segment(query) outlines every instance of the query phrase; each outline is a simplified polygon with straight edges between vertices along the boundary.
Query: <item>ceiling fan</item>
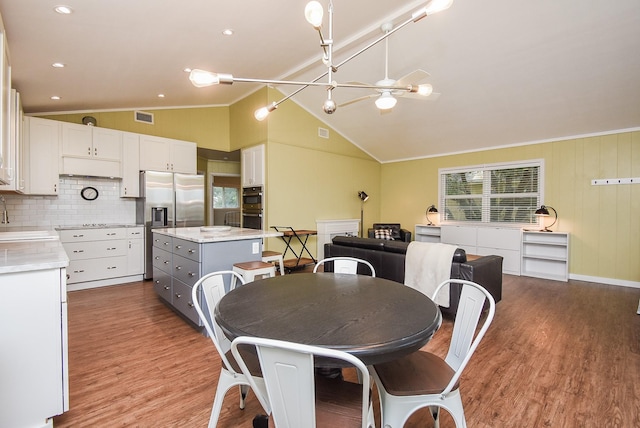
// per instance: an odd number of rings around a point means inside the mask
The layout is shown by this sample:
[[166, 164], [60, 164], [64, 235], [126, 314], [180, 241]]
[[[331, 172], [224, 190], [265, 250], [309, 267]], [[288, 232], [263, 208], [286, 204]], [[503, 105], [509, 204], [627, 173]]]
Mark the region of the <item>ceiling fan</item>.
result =
[[[433, 88], [430, 84], [419, 84], [431, 75], [424, 70], [418, 69], [396, 80], [388, 77], [388, 59], [389, 47], [388, 49], [389, 38], [385, 38], [385, 75], [384, 79], [377, 81], [374, 85], [358, 82], [349, 82], [358, 85], [379, 86], [381, 89], [375, 89], [375, 93], [353, 99], [340, 104], [338, 107], [343, 107], [361, 101], [376, 97], [375, 105], [383, 112], [391, 110], [396, 104], [399, 97], [410, 98], [424, 100], [436, 100], [441, 94], [432, 92]], [[419, 88], [417, 92], [388, 89], [392, 86], [408, 86], [417, 84]], [[386, 23], [381, 26], [381, 30], [386, 33], [392, 30], [393, 26], [391, 23]]]

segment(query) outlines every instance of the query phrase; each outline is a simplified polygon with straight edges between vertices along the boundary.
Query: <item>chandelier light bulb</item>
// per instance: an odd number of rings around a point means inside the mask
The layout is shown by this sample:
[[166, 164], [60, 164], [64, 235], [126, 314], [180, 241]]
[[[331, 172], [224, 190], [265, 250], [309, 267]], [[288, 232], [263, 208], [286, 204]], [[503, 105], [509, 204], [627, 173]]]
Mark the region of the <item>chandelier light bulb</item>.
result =
[[375, 105], [381, 110], [386, 110], [391, 109], [397, 104], [397, 99], [391, 95], [391, 93], [385, 90], [375, 102]]
[[264, 121], [262, 120], [266, 119], [270, 112], [276, 109], [277, 107], [276, 103], [275, 102], [271, 104], [271, 105], [263, 107], [255, 111], [254, 115], [255, 119], [259, 121]]
[[431, 84], [420, 84], [422, 85], [418, 85], [418, 89], [417, 93], [420, 95], [424, 96], [428, 96], [432, 94], [433, 90], [433, 88]]
[[322, 5], [317, 1], [313, 0], [306, 4], [305, 11], [305, 18], [314, 28], [319, 29], [322, 25], [323, 15], [324, 13]]
[[197, 87], [205, 87], [217, 84], [220, 84], [219, 79], [217, 74], [208, 71], [197, 69], [193, 69], [190, 73], [189, 78], [192, 84]]
[[426, 14], [428, 15], [448, 9], [452, 4], [454, 0], [431, 0], [425, 9], [426, 9]]

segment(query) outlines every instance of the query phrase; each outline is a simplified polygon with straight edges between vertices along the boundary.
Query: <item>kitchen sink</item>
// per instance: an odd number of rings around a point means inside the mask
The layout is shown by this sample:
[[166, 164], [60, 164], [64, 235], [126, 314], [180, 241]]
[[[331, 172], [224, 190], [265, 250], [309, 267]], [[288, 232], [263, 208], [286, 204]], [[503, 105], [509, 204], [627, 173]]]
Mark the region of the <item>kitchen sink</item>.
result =
[[43, 230], [13, 230], [11, 231], [0, 231], [0, 242], [8, 242], [29, 241], [52, 240], [57, 240], [58, 236], [55, 232], [51, 231]]

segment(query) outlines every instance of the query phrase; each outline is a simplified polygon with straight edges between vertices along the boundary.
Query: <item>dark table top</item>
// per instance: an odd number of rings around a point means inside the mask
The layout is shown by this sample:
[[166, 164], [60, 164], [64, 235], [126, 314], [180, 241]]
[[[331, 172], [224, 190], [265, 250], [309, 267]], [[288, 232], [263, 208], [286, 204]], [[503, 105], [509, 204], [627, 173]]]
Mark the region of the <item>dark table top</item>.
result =
[[442, 318], [439, 308], [431, 299], [414, 289], [393, 281], [368, 276], [327, 273], [303, 273], [278, 276], [251, 282], [228, 293], [222, 298], [215, 310], [215, 319], [230, 339], [240, 336], [264, 337], [326, 347], [351, 353], [369, 365], [395, 359], [415, 351], [427, 343], [441, 324]]

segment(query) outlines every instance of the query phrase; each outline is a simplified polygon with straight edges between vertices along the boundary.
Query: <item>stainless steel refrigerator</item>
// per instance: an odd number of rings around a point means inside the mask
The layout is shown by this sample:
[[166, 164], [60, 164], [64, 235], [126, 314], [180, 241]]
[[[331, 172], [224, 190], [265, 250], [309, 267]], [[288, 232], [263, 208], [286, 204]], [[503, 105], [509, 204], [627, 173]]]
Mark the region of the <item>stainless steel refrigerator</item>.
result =
[[204, 225], [205, 212], [204, 205], [204, 176], [164, 172], [148, 171], [141, 171], [140, 176], [140, 183], [141, 197], [137, 199], [136, 210], [136, 223], [145, 225], [145, 270], [144, 279], [152, 279], [152, 229], [166, 227], [195, 227]]

